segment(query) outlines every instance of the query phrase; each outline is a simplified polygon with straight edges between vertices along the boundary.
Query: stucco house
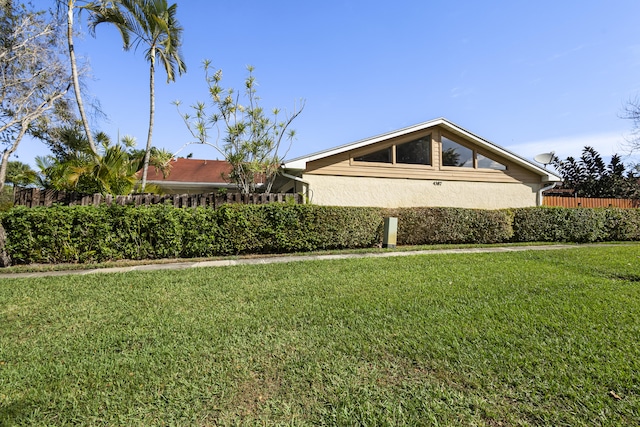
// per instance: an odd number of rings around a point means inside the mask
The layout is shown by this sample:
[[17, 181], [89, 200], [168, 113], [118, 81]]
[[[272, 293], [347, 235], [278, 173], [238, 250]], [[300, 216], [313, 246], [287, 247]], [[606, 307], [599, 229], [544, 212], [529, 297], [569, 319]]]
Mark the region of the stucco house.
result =
[[560, 177], [540, 166], [476, 135], [443, 118], [439, 118], [412, 126], [287, 161], [281, 167], [282, 175], [278, 191], [304, 192], [312, 203], [326, 205], [395, 207], [425, 206], [480, 208], [491, 209], [542, 205], [542, 192], [562, 181]]

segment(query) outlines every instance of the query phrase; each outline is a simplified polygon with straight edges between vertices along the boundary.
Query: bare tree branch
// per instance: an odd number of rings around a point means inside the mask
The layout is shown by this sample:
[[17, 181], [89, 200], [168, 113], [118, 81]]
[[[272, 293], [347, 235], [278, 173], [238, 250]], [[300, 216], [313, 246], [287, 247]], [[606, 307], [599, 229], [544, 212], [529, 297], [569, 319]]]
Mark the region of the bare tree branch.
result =
[[59, 29], [55, 20], [47, 20], [44, 13], [31, 10], [25, 6], [9, 4], [0, 27], [4, 43], [0, 46], [0, 84], [2, 88], [0, 92], [0, 141], [5, 147], [2, 151], [0, 166], [0, 192], [4, 186], [8, 160], [17, 149], [24, 136], [30, 131], [32, 123], [52, 111], [56, 105], [69, 91], [71, 83], [70, 77], [63, 60], [64, 54], [56, 36]]

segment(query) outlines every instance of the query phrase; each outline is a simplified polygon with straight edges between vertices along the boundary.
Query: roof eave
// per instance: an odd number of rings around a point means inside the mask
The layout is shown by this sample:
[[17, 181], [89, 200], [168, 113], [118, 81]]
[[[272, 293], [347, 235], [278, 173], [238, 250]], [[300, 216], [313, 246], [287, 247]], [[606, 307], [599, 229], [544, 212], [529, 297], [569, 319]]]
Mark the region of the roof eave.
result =
[[534, 164], [530, 161], [514, 153], [478, 136], [455, 124], [443, 118], [439, 118], [426, 122], [358, 141], [331, 149], [318, 152], [305, 156], [292, 159], [283, 163], [282, 169], [304, 171], [307, 167], [308, 162], [338, 154], [389, 139], [394, 138], [436, 126], [443, 126], [453, 133], [474, 141], [485, 148], [489, 151], [507, 158], [519, 165], [541, 176], [543, 182], [562, 182], [561, 178], [553, 173]]

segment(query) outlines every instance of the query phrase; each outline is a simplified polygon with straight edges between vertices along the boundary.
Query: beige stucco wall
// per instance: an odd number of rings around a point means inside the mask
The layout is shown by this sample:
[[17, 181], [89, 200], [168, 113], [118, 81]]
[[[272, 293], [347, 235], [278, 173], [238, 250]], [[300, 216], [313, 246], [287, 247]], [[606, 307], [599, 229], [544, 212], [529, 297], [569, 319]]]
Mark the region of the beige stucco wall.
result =
[[304, 174], [303, 179], [309, 183], [310, 197], [311, 204], [325, 205], [395, 207], [454, 207], [496, 209], [502, 208], [535, 206], [539, 184], [450, 181], [417, 180], [405, 179], [353, 177]]

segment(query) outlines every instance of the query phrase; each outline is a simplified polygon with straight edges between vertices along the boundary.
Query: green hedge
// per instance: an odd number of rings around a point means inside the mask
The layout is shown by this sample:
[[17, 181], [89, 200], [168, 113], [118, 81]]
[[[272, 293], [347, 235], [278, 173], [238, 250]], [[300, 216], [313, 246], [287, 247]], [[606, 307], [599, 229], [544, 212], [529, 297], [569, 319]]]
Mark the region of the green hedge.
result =
[[453, 208], [406, 208], [385, 210], [385, 215], [398, 217], [398, 245], [414, 245], [456, 243], [492, 243], [515, 242], [575, 242], [579, 243], [609, 241], [640, 241], [640, 209], [532, 207], [526, 208], [499, 210], [484, 210]]
[[488, 210], [453, 208], [401, 208], [385, 210], [385, 215], [398, 217], [398, 230], [397, 239], [399, 245], [413, 245], [459, 243], [497, 243], [509, 241], [513, 233], [512, 227], [513, 215], [509, 210]]
[[221, 255], [299, 252], [319, 250], [373, 247], [381, 243], [383, 216], [398, 217], [398, 245], [411, 245], [458, 243], [488, 243], [544, 241], [555, 242], [586, 242], [640, 240], [640, 209], [528, 208], [508, 210], [484, 210], [453, 208], [413, 208], [391, 209], [280, 204], [264, 205], [225, 205], [217, 209], [202, 208], [190, 209], [175, 208], [170, 205], [156, 205], [139, 207], [125, 206], [29, 208], [17, 207], [0, 214], [0, 219], [6, 231], [6, 250], [14, 264], [77, 262], [100, 262], [110, 260], [208, 257]]
[[182, 209], [167, 205], [156, 205], [139, 207], [125, 206], [29, 208], [17, 207], [2, 214], [1, 220], [7, 234], [6, 249], [14, 264], [35, 263], [94, 262], [123, 259], [152, 259], [186, 257], [207, 257], [221, 255], [257, 253], [278, 253], [314, 250], [371, 247], [381, 240], [382, 214], [378, 208], [349, 208], [306, 205], [271, 204], [267, 205], [225, 205], [215, 210], [206, 208]]
[[538, 207], [536, 208], [524, 208], [515, 210], [513, 225], [514, 234], [513, 241], [520, 242], [544, 241], [551, 242], [576, 242], [580, 243], [610, 241], [627, 241], [640, 240], [640, 209], [594, 208], [571, 208], [549, 207]]

